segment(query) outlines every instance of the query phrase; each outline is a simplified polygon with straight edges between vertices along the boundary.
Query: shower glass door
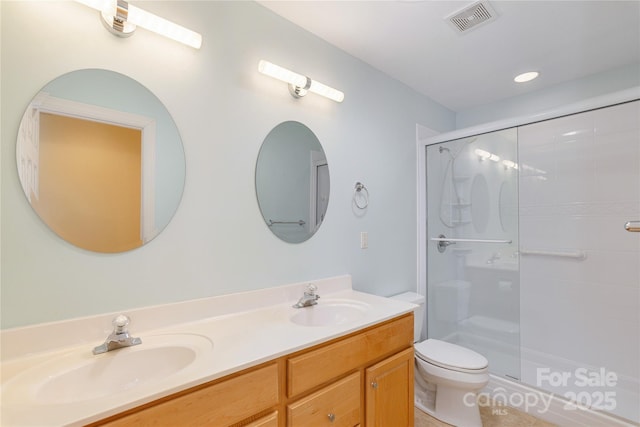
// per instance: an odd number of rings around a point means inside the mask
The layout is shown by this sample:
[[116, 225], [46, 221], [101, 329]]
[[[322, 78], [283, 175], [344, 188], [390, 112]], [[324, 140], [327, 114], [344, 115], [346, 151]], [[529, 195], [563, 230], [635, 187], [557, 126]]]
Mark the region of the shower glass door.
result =
[[640, 100], [523, 126], [518, 129], [519, 159], [520, 163], [519, 208], [521, 295], [521, 382], [569, 400], [565, 408], [569, 414], [579, 408], [590, 408], [611, 413], [640, 424], [640, 233], [627, 231], [624, 224], [640, 219]]
[[520, 296], [518, 240], [518, 184], [517, 129], [508, 129], [427, 146], [426, 163], [428, 204], [427, 215], [428, 337], [443, 340], [469, 348], [487, 357], [491, 373], [515, 379], [520, 379]]

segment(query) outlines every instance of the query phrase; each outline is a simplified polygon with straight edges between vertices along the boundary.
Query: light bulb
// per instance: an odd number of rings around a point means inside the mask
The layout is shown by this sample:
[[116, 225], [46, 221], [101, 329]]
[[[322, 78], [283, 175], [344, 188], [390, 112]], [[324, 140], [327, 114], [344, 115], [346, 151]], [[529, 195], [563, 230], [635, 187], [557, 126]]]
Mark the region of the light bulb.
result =
[[[126, 29], [120, 36], [131, 35], [136, 25], [192, 47], [199, 49], [202, 43], [202, 36], [198, 33], [181, 26], [170, 21], [143, 10], [126, 2], [121, 2], [122, 9], [126, 10], [126, 21], [122, 24]], [[118, 2], [115, 0], [75, 0], [78, 2], [101, 12], [108, 26], [111, 26], [114, 19], [118, 14]]]
[[504, 166], [508, 168], [512, 168], [515, 169], [516, 167], [516, 163], [510, 160], [503, 160], [502, 162]]
[[259, 60], [258, 71], [264, 74], [282, 81], [293, 85], [297, 87], [303, 87], [307, 84], [307, 79], [306, 77], [274, 64], [264, 60]]
[[313, 92], [320, 95], [324, 96], [337, 102], [342, 102], [344, 99], [344, 93], [316, 81], [312, 79], [311, 87], [310, 85], [309, 91]]
[[480, 149], [475, 149], [474, 152], [477, 155], [483, 160], [487, 159], [491, 157], [491, 153], [490, 153], [487, 151]]
[[99, 11], [106, 12], [113, 11], [115, 15], [116, 0], [76, 0], [76, 2], [80, 3]]
[[328, 98], [337, 102], [342, 102], [344, 99], [344, 93], [321, 83], [277, 65], [264, 60], [260, 60], [258, 66], [258, 71], [264, 74], [290, 84], [290, 91], [294, 97], [299, 97], [303, 96], [309, 91]]
[[128, 10], [127, 22], [154, 32], [197, 49], [201, 48], [202, 40], [202, 36], [195, 32], [158, 16], [145, 11], [129, 3]]

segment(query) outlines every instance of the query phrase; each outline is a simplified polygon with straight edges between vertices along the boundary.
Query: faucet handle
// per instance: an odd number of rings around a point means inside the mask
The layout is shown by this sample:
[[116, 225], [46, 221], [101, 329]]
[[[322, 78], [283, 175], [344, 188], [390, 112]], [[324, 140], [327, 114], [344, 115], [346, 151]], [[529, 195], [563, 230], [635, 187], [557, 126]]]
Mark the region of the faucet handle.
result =
[[316, 296], [317, 286], [312, 283], [310, 283], [307, 287], [305, 293], [309, 295], [310, 296]]
[[120, 314], [113, 319], [112, 323], [114, 327], [114, 331], [117, 333], [121, 333], [126, 331], [128, 326], [130, 322], [130, 318], [126, 315]]
[[111, 351], [119, 348], [132, 346], [141, 344], [142, 340], [137, 337], [131, 337], [127, 329], [131, 319], [125, 315], [121, 314], [112, 319], [113, 331], [108, 336], [105, 342], [101, 345], [94, 348], [92, 353], [95, 355]]

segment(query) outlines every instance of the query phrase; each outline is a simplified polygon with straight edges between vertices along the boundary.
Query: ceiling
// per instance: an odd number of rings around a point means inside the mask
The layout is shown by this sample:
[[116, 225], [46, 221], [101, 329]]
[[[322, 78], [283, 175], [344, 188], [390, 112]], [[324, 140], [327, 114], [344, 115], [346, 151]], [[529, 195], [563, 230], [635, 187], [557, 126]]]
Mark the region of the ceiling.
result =
[[[640, 62], [640, 0], [616, 1], [575, 0], [571, 1], [514, 1], [490, 0], [490, 4], [498, 18], [461, 33], [444, 19], [475, 2], [471, 1], [281, 1], [259, 0], [259, 3], [292, 22], [431, 98], [453, 111], [459, 111], [627, 65]], [[512, 81], [516, 74], [531, 70], [540, 71], [540, 78], [527, 83], [517, 84]]]

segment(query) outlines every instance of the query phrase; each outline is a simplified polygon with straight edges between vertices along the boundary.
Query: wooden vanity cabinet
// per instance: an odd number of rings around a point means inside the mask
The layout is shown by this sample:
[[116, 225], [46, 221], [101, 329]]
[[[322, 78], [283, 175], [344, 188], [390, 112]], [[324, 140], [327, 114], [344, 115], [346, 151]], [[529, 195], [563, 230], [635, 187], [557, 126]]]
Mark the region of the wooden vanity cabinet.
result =
[[413, 312], [350, 334], [277, 359], [271, 362], [159, 400], [99, 422], [94, 425], [119, 426], [232, 426], [275, 427], [342, 426], [398, 427], [413, 426], [414, 419], [413, 400], [414, 393]]
[[[409, 314], [375, 326], [343, 338], [302, 351], [287, 358], [287, 399], [292, 403], [288, 405], [287, 427], [310, 426], [354, 426], [359, 425], [389, 427], [400, 427], [413, 426], [413, 378], [413, 314]], [[350, 408], [348, 417], [338, 415], [338, 409], [331, 409], [327, 406], [312, 404], [320, 396], [331, 396], [330, 404], [332, 408]], [[292, 409], [300, 404], [310, 406], [307, 414], [292, 417]], [[337, 387], [347, 380], [360, 383], [349, 390]], [[350, 393], [358, 393], [358, 405]]]

